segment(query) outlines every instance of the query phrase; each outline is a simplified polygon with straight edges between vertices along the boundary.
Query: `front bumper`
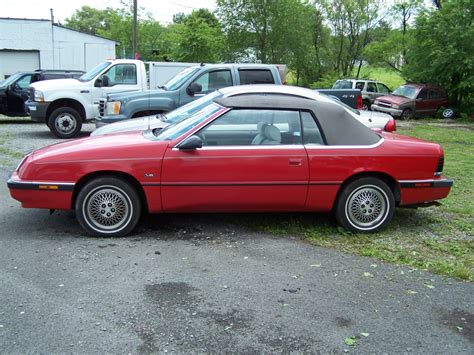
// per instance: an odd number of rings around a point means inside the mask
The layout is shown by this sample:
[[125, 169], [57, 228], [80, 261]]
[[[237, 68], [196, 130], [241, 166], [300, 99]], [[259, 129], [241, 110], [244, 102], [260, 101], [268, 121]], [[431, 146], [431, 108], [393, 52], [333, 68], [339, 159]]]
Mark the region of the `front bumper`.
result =
[[433, 201], [439, 200], [447, 197], [454, 182], [451, 179], [441, 178], [440, 179], [426, 180], [409, 180], [399, 181], [401, 196], [400, 206], [407, 206], [411, 205], [429, 203]]
[[65, 182], [37, 181], [26, 181], [19, 178], [15, 171], [7, 182], [10, 194], [15, 200], [20, 201], [23, 208], [40, 208], [49, 209], [70, 210], [72, 207], [72, 198], [75, 186], [75, 183]]
[[381, 112], [389, 114], [394, 117], [400, 117], [402, 114], [402, 110], [398, 109], [390, 108], [382, 106], [376, 105], [377, 104], [372, 104], [371, 107], [372, 110]]
[[39, 122], [46, 122], [47, 116], [47, 110], [50, 104], [50, 102], [38, 102], [27, 100], [26, 105], [28, 108], [32, 121]]
[[112, 123], [119, 122], [129, 119], [127, 116], [120, 114], [119, 115], [107, 116], [96, 116], [96, 128], [99, 128], [107, 125]]

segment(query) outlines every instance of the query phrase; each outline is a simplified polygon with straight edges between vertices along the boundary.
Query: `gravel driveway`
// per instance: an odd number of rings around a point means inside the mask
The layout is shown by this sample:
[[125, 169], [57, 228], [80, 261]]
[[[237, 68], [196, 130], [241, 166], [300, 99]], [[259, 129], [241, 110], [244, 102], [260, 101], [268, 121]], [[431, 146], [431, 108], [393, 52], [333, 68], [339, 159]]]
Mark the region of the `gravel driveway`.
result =
[[[474, 288], [472, 284], [457, 281], [423, 272], [313, 246], [291, 236], [276, 237], [251, 231], [229, 222], [221, 216], [208, 214], [147, 216], [133, 236], [126, 238], [98, 239], [85, 236], [71, 212], [56, 212], [50, 216], [48, 211], [23, 209], [9, 196], [5, 182], [0, 187], [0, 230], [0, 353], [65, 353], [136, 353], [164, 351], [187, 352], [286, 352], [290, 351], [355, 352], [474, 353]], [[1, 124], [0, 137], [8, 137], [5, 148], [25, 153], [33, 148], [59, 141], [50, 136], [45, 126], [29, 124]], [[0, 170], [0, 175], [4, 182], [18, 158], [9, 157]]]

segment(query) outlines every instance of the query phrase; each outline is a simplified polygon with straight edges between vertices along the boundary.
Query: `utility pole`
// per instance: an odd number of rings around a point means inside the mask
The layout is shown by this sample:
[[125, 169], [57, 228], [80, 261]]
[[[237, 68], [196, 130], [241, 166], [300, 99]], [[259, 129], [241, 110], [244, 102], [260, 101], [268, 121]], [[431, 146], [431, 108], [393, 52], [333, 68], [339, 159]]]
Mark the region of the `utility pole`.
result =
[[133, 15], [132, 34], [132, 40], [133, 54], [134, 58], [137, 54], [137, 0], [134, 0], [133, 3]]
[[51, 24], [51, 41], [52, 49], [53, 69], [56, 69], [55, 56], [55, 49], [54, 30], [54, 13], [53, 8], [50, 8]]

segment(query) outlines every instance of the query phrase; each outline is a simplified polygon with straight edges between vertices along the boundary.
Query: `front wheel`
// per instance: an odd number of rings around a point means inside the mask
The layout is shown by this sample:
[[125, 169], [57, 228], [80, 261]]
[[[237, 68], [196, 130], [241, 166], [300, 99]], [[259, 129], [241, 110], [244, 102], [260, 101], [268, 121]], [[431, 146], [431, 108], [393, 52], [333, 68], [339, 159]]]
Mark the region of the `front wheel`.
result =
[[80, 224], [89, 234], [99, 237], [121, 237], [126, 235], [132, 231], [138, 223], [141, 213], [141, 204], [140, 198], [136, 190], [128, 183], [124, 180], [112, 177], [101, 177], [93, 180], [86, 184], [80, 191], [77, 197], [75, 206], [77, 218]]
[[410, 109], [405, 109], [402, 111], [401, 118], [403, 120], [410, 120], [414, 117], [413, 114], [412, 110]]
[[63, 139], [76, 137], [81, 130], [82, 126], [82, 119], [79, 113], [74, 109], [70, 107], [59, 107], [50, 114], [47, 124], [52, 133], [58, 137]]
[[375, 232], [381, 230], [389, 223], [393, 216], [395, 207], [395, 203], [393, 193], [386, 183], [379, 179], [370, 177], [364, 177], [356, 180], [345, 186], [340, 195], [336, 204], [335, 212], [335, 216], [339, 224], [350, 231], [357, 232]]

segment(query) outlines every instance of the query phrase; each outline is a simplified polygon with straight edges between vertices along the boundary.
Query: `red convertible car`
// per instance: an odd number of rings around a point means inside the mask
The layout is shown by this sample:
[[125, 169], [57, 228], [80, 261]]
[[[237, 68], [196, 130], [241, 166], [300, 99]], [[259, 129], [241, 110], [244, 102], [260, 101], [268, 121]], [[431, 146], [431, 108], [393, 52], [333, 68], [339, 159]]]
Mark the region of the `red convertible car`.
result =
[[11, 195], [27, 208], [75, 210], [79, 223], [89, 233], [96, 236], [123, 236], [131, 232], [137, 224], [142, 213], [214, 212], [282, 212], [286, 211], [333, 212], [341, 225], [354, 232], [372, 232], [382, 229], [390, 222], [396, 206], [416, 205], [425, 206], [448, 195], [453, 182], [441, 176], [444, 157], [443, 149], [437, 144], [390, 133], [373, 131], [352, 117], [340, 105], [281, 94], [253, 93], [230, 96], [220, 95], [186, 119], [163, 129], [113, 134], [70, 141], [39, 149], [26, 156], [8, 181]]

